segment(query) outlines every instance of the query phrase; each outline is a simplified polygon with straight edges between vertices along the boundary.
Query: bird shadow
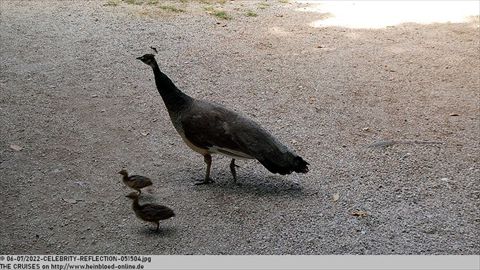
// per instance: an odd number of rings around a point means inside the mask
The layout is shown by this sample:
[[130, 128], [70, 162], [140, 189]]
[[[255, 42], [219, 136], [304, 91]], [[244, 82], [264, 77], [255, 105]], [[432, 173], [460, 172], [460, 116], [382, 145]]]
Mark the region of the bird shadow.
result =
[[[253, 174], [249, 174], [238, 177], [236, 182], [233, 181], [230, 175], [225, 175], [217, 176], [214, 183], [206, 185], [195, 186], [199, 189], [213, 191], [218, 191], [220, 190], [225, 193], [233, 193], [237, 194], [246, 193], [258, 196], [278, 196], [301, 197], [311, 195], [315, 191], [311, 191], [303, 187], [302, 184], [292, 181], [283, 176], [268, 176]], [[192, 177], [192, 183], [194, 181]]]
[[149, 227], [145, 227], [141, 229], [138, 230], [139, 234], [147, 236], [156, 237], [171, 237], [175, 235], [177, 231], [178, 230], [174, 227], [168, 226], [164, 226], [160, 225], [159, 230], [157, 231], [153, 228]]

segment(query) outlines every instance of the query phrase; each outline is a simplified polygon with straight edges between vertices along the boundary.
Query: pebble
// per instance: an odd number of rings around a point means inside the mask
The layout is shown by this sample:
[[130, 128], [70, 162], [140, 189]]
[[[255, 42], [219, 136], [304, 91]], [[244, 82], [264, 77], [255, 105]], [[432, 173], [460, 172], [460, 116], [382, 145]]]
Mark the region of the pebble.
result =
[[382, 141], [378, 141], [373, 143], [367, 146], [372, 148], [375, 147], [385, 147], [390, 146], [395, 144], [395, 141], [391, 140], [386, 140]]
[[10, 147], [12, 149], [15, 151], [20, 151], [24, 148], [23, 147], [13, 144], [11, 144]]
[[75, 199], [63, 199], [63, 201], [64, 201], [71, 204], [76, 204], [77, 202], [77, 200]]

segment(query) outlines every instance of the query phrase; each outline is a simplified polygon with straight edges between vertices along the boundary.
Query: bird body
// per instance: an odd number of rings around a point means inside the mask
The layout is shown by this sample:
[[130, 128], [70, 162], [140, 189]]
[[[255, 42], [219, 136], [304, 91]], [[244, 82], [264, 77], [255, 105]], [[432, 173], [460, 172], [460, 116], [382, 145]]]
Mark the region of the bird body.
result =
[[137, 59], [152, 67], [157, 88], [164, 102], [173, 125], [184, 141], [191, 149], [203, 155], [207, 166], [206, 176], [202, 183], [213, 182], [210, 178], [211, 154], [222, 154], [233, 158], [230, 167], [234, 180], [236, 180], [235, 159], [256, 159], [272, 173], [289, 174], [293, 172], [304, 173], [308, 172], [308, 163], [280, 142], [257, 123], [243, 116], [220, 105], [192, 98], [180, 91], [166, 75], [161, 72], [153, 55], [147, 54]]
[[304, 163], [296, 161], [297, 156], [268, 132], [255, 122], [237, 113], [227, 109], [222, 106], [198, 100], [198, 101], [192, 104], [187, 114], [181, 114], [174, 125], [176, 129], [189, 147], [203, 155], [206, 154], [222, 154], [237, 159], [256, 159], [272, 173], [287, 174], [294, 172], [306, 172], [306, 167]]
[[123, 175], [122, 182], [123, 180], [124, 184], [133, 189], [138, 191], [140, 195], [142, 187], [143, 188], [152, 185], [152, 181], [148, 178], [143, 176], [137, 175], [131, 175], [129, 176], [127, 171], [124, 169], [119, 172], [119, 174]]
[[139, 205], [139, 195], [133, 192], [126, 196], [133, 199], [132, 207], [136, 216], [140, 219], [145, 221], [154, 223], [157, 225], [156, 229], [158, 232], [159, 226], [159, 221], [162, 220], [168, 219], [175, 216], [173, 210], [166, 206], [155, 204], [147, 204]]

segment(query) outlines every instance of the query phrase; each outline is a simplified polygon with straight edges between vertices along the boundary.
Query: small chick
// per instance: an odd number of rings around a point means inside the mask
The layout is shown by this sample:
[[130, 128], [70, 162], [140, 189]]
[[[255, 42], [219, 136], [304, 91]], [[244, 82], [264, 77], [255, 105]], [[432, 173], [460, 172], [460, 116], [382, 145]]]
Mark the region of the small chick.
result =
[[138, 201], [139, 201], [139, 194], [135, 193], [136, 192], [132, 192], [125, 197], [133, 199], [132, 207], [137, 217], [145, 221], [154, 223], [157, 225], [156, 229], [157, 233], [159, 229], [159, 220], [163, 220], [168, 219], [175, 216], [173, 210], [165, 206], [156, 204], [148, 204], [140, 205]]
[[141, 193], [141, 189], [148, 186], [152, 185], [152, 181], [148, 178], [143, 176], [137, 175], [133, 175], [129, 176], [127, 170], [123, 169], [118, 173], [122, 175], [123, 175], [123, 182], [129, 187], [133, 189], [138, 191], [140, 195]]

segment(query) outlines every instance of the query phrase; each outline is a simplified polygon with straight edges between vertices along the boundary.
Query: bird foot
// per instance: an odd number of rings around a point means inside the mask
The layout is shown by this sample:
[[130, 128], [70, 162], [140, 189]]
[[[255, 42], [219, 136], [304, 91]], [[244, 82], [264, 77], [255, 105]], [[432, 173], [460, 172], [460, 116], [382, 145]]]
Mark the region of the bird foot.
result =
[[195, 185], [202, 185], [207, 184], [214, 183], [214, 180], [210, 178], [205, 178], [207, 179], [201, 180], [196, 182]]

